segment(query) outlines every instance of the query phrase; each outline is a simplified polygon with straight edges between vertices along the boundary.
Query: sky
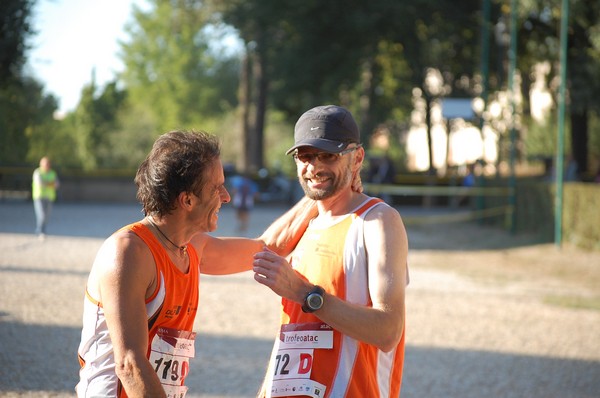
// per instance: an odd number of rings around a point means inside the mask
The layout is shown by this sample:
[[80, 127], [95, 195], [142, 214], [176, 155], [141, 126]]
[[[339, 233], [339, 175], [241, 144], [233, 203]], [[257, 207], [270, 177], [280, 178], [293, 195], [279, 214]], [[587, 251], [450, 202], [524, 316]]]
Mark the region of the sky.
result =
[[126, 22], [130, 20], [132, 5], [136, 4], [143, 7], [147, 4], [143, 0], [38, 0], [33, 13], [33, 26], [37, 33], [30, 39], [31, 49], [29, 53], [29, 67], [33, 76], [43, 83], [47, 94], [52, 94], [59, 99], [59, 114], [74, 110], [78, 103], [82, 87], [91, 82], [93, 70], [95, 70], [96, 83], [101, 87], [109, 81], [113, 80], [117, 72], [122, 71], [123, 66], [118, 56], [119, 48], [118, 39], [126, 40], [127, 36], [124, 30]]

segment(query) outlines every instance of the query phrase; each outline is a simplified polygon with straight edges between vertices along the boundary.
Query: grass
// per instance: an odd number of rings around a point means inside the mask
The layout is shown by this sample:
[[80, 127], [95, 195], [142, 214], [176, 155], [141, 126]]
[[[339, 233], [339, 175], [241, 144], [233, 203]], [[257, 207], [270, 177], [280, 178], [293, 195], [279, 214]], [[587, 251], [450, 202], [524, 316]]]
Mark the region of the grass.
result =
[[585, 297], [574, 295], [546, 295], [543, 301], [548, 304], [567, 308], [600, 311], [600, 296], [589, 297]]

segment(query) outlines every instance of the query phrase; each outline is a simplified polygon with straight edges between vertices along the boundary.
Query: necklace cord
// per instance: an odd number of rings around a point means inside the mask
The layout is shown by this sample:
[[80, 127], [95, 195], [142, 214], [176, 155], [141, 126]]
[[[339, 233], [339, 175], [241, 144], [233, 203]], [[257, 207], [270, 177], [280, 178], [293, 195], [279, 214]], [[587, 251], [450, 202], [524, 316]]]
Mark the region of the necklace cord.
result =
[[160, 235], [163, 237], [172, 245], [179, 250], [182, 254], [186, 254], [187, 252], [187, 245], [184, 245], [180, 246], [176, 244], [165, 235], [161, 230], [153, 221], [150, 216], [148, 218], [149, 223], [160, 233]]

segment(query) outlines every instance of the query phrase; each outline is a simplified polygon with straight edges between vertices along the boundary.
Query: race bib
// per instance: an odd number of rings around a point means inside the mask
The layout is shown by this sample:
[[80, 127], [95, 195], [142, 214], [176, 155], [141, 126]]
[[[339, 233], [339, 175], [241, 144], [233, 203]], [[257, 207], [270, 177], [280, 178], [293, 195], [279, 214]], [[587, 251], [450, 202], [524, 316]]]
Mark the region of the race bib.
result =
[[154, 367], [155, 371], [159, 378], [168, 398], [184, 398], [187, 392], [188, 388], [184, 386], [185, 378], [189, 373], [189, 360], [195, 356], [194, 342], [196, 333], [189, 331], [185, 331], [167, 328], [159, 328], [151, 343], [151, 351], [149, 361]]
[[310, 379], [314, 361], [314, 349], [333, 349], [333, 328], [323, 323], [308, 323], [306, 324], [290, 324], [282, 325], [280, 333], [280, 339], [277, 352], [271, 361], [272, 381], [269, 397], [294, 396], [307, 396], [315, 398], [321, 398], [325, 395], [326, 386]]

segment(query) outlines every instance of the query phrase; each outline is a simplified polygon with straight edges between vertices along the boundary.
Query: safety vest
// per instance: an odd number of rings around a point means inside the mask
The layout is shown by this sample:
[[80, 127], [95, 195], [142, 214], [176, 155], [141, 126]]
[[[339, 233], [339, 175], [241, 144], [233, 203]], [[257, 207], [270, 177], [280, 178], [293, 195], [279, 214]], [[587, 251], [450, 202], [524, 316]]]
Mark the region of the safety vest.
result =
[[51, 170], [44, 172], [38, 167], [34, 172], [32, 184], [32, 199], [46, 199], [52, 201], [56, 201], [56, 189], [57, 175], [55, 171]]

